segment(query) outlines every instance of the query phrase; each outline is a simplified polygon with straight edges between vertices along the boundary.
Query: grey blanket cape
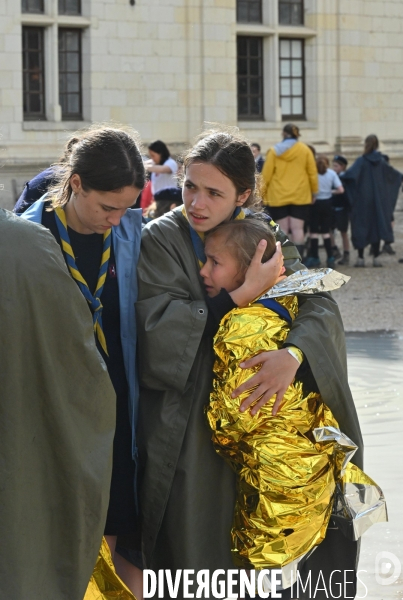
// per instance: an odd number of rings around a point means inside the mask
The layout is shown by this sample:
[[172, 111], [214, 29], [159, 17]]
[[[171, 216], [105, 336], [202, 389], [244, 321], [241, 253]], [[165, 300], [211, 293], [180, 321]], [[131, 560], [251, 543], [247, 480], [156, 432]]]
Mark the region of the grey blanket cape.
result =
[[[208, 314], [204, 290], [190, 236], [188, 223], [179, 208], [146, 226], [143, 232], [141, 255], [138, 267], [139, 285], [139, 300], [137, 304], [141, 385], [139, 425], [139, 452], [142, 469], [141, 486], [145, 566], [152, 569], [233, 569], [230, 551], [230, 531], [235, 501], [235, 476], [226, 463], [215, 453], [204, 411], [212, 386], [212, 370], [214, 358], [212, 339], [202, 335]], [[361, 448], [356, 455], [357, 464], [362, 465], [362, 440], [355, 408], [347, 382], [346, 354], [343, 327], [337, 305], [329, 294], [300, 297], [300, 312], [292, 327], [288, 340], [304, 352], [323, 397], [344, 430]], [[288, 274], [303, 268], [295, 247], [289, 241], [282, 247]], [[285, 235], [278, 231], [277, 239], [284, 241]]]
[[43, 227], [23, 220], [9, 212], [0, 209], [0, 420], [0, 598], [15, 600], [82, 600], [100, 548], [109, 498], [112, 447], [115, 421], [115, 394], [105, 366], [96, 349], [90, 311], [76, 284], [68, 273], [59, 247], [50, 233]]

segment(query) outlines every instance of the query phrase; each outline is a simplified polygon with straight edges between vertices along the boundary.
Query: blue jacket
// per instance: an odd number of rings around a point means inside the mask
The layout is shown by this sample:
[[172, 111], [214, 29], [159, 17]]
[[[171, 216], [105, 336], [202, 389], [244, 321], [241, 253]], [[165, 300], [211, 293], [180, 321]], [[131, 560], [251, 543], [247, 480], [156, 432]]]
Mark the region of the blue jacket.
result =
[[[121, 339], [125, 368], [129, 391], [129, 409], [132, 431], [132, 455], [135, 462], [137, 457], [136, 431], [139, 395], [136, 359], [136, 344], [137, 336], [135, 306], [137, 299], [138, 291], [136, 269], [139, 256], [142, 225], [142, 209], [128, 209], [118, 226], [112, 228], [112, 237], [115, 256], [116, 260], [117, 276], [119, 290]], [[19, 216], [30, 221], [41, 224], [44, 205], [43, 200], [38, 200]]]

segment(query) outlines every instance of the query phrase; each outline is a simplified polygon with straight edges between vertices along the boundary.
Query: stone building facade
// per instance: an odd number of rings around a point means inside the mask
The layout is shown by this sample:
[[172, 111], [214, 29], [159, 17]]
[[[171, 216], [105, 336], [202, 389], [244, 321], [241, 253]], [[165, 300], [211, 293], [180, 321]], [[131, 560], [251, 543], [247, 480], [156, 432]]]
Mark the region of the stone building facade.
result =
[[130, 124], [139, 131], [143, 140], [163, 139], [174, 153], [183, 149], [202, 128], [206, 121], [238, 126], [253, 141], [260, 143], [264, 151], [279, 139], [283, 121], [298, 121], [304, 140], [329, 153], [337, 150], [354, 157], [361, 151], [363, 138], [369, 133], [377, 133], [382, 143], [382, 148], [397, 165], [403, 158], [403, 2], [399, 0], [3, 0], [0, 4], [0, 185], [0, 206], [11, 207], [25, 180], [58, 158], [65, 140], [75, 129], [97, 122], [113, 121]]

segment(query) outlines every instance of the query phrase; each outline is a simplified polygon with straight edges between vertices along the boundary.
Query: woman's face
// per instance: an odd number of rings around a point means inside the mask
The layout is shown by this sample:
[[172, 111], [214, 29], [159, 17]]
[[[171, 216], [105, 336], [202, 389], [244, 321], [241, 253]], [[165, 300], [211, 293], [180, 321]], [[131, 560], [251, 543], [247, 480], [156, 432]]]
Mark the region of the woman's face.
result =
[[161, 156], [161, 154], [151, 150], [148, 151], [149, 156], [153, 161], [156, 165], [160, 164]]
[[238, 196], [233, 182], [214, 166], [208, 163], [198, 162], [189, 165], [186, 170], [183, 191], [183, 201], [190, 224], [197, 232], [207, 232], [225, 221], [229, 221], [236, 207], [243, 205], [251, 193], [250, 189]]
[[132, 186], [126, 186], [116, 191], [108, 191], [106, 192], [95, 190], [84, 191], [81, 184], [81, 177], [75, 173], [70, 180], [73, 193], [66, 207], [66, 214], [68, 225], [76, 231], [80, 233], [103, 233], [111, 227], [119, 224], [121, 219], [126, 212], [136, 201], [141, 190]]

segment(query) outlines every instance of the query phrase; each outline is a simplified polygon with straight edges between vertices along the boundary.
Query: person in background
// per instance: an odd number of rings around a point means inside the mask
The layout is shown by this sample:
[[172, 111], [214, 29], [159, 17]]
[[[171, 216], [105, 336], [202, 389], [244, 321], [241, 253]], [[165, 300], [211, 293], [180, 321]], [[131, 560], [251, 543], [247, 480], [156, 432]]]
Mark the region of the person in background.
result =
[[255, 160], [256, 168], [257, 173], [261, 173], [264, 165], [264, 159], [262, 155], [261, 154], [261, 146], [257, 143], [252, 143], [250, 146]]
[[156, 140], [149, 145], [148, 148], [150, 159], [144, 163], [145, 168], [151, 175], [151, 190], [154, 197], [159, 190], [170, 188], [177, 188], [177, 180], [175, 176], [178, 170], [178, 164], [171, 156], [168, 148], [165, 143], [159, 140]]
[[148, 212], [149, 208], [153, 203], [154, 202], [154, 198], [151, 189], [151, 180], [148, 180], [144, 188], [141, 193], [139, 206], [142, 210], [144, 216]]
[[71, 149], [76, 141], [77, 138], [73, 136], [67, 142], [62, 156], [57, 164], [52, 165], [37, 175], [25, 184], [24, 189], [13, 209], [14, 213], [19, 214], [23, 213], [27, 209], [47, 192], [49, 187], [54, 184], [58, 177], [59, 172], [63, 168], [63, 164], [69, 160]]
[[304, 222], [308, 219], [313, 197], [318, 192], [318, 175], [314, 157], [310, 147], [298, 141], [300, 134], [298, 127], [293, 124], [286, 124], [283, 129], [283, 141], [279, 143], [269, 151], [262, 172], [262, 193], [264, 209], [279, 225], [282, 230], [287, 233], [291, 231], [291, 237], [302, 258], [304, 247]]
[[351, 230], [353, 247], [358, 250], [358, 257], [354, 267], [365, 267], [364, 248], [370, 244], [373, 257], [373, 267], [383, 267], [378, 258], [380, 251], [381, 239], [392, 243], [394, 239], [392, 225], [392, 218], [402, 181], [402, 174], [389, 165], [379, 151], [379, 141], [376, 135], [372, 134], [365, 139], [364, 154], [343, 174], [343, 181], [351, 206]]
[[155, 196], [153, 204], [149, 208], [145, 216], [150, 220], [155, 219], [159, 217], [172, 210], [183, 203], [182, 196], [182, 188], [169, 188], [158, 191]]
[[[391, 255], [395, 255], [396, 253], [392, 247], [391, 242], [385, 240], [382, 248], [380, 252], [381, 254], [384, 253]], [[382, 156], [384, 159], [388, 164], [390, 163], [390, 159], [388, 155], [382, 153]], [[394, 225], [394, 215], [392, 214], [391, 225], [393, 231]]]
[[343, 193], [344, 189], [339, 178], [335, 172], [329, 168], [329, 160], [325, 155], [319, 154], [316, 162], [319, 175], [319, 190], [314, 203], [311, 208], [310, 225], [310, 236], [311, 240], [310, 247], [309, 256], [304, 263], [308, 268], [314, 268], [320, 266], [320, 261], [318, 252], [319, 248], [319, 235], [322, 235], [327, 256], [327, 266], [333, 268], [335, 263], [330, 236], [330, 232], [332, 220], [332, 201], [333, 195]]
[[109, 499], [113, 440], [115, 425], [115, 394], [105, 366], [96, 347], [91, 314], [86, 301], [68, 272], [59, 247], [49, 231], [0, 208], [0, 253], [2, 264], [0, 272], [0, 379], [1, 401], [0, 438], [0, 531], [1, 537], [0, 598], [16, 600], [39, 599], [82, 600], [84, 596], [101, 544]]
[[[338, 263], [340, 265], [349, 265], [350, 250], [350, 246], [348, 234], [349, 216], [350, 207], [347, 195], [344, 191], [342, 194], [334, 194], [332, 202], [334, 221], [334, 229], [338, 229], [341, 234], [343, 246], [343, 255], [341, 259]], [[334, 155], [332, 168], [342, 181], [343, 174], [348, 166], [348, 161], [343, 155]]]

